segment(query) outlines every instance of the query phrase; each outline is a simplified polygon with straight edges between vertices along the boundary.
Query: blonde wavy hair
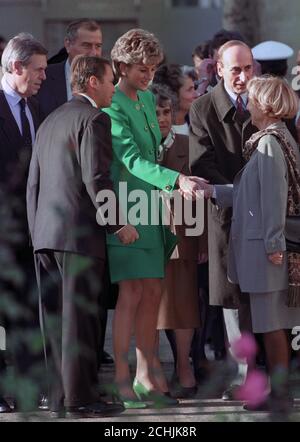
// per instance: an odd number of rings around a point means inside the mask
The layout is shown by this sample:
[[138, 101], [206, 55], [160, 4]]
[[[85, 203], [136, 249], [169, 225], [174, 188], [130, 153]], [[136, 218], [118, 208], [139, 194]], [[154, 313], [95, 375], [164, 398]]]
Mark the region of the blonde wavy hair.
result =
[[128, 65], [137, 64], [158, 65], [163, 59], [163, 50], [157, 38], [151, 33], [142, 29], [131, 29], [120, 37], [116, 42], [111, 52], [111, 57], [113, 64], [114, 71], [117, 76], [122, 76], [119, 67], [120, 63], [122, 62]]
[[282, 78], [269, 75], [265, 75], [260, 77], [255, 77], [249, 81], [247, 87], [249, 95], [249, 99], [267, 116], [271, 118], [286, 119], [291, 119], [296, 115], [299, 107], [299, 100], [297, 96], [286, 80]]

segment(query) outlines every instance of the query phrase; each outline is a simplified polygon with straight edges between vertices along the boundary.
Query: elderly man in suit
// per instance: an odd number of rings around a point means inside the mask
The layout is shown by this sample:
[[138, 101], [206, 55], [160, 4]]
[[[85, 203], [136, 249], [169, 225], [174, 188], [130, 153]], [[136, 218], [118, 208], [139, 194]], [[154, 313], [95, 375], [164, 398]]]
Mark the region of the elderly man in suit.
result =
[[[77, 56], [72, 65], [72, 90], [74, 98], [57, 109], [41, 125], [33, 151], [27, 187], [27, 208], [30, 231], [35, 252], [41, 265], [48, 273], [52, 282], [48, 291], [42, 293], [41, 302], [44, 319], [43, 324], [51, 345], [51, 356], [48, 363], [51, 376], [51, 388], [50, 409], [54, 412], [66, 411], [73, 415], [100, 416], [121, 411], [118, 405], [101, 402], [97, 393], [97, 352], [101, 336], [98, 305], [105, 260], [105, 228], [97, 224], [96, 217], [101, 209], [96, 197], [99, 191], [114, 188], [109, 175], [112, 155], [110, 118], [98, 108], [110, 106], [114, 90], [112, 68], [107, 60], [92, 56]], [[107, 226], [107, 231], [116, 235], [122, 243], [133, 243], [138, 237], [135, 228], [129, 225], [124, 226], [116, 225]]]
[[[29, 34], [19, 34], [10, 40], [3, 52], [2, 59], [2, 64], [4, 75], [1, 82], [2, 86], [0, 93], [0, 193], [2, 213], [2, 241], [1, 245], [5, 258], [1, 265], [2, 270], [0, 280], [2, 301], [8, 293], [8, 301], [16, 306], [19, 317], [12, 317], [9, 308], [6, 313], [2, 311], [4, 324], [7, 330], [8, 342], [8, 349], [13, 353], [16, 372], [24, 381], [31, 379], [31, 375], [34, 359], [31, 348], [26, 343], [26, 332], [30, 333], [35, 327], [38, 331], [38, 303], [30, 295], [36, 284], [32, 251], [29, 246], [28, 229], [26, 214], [26, 182], [32, 146], [39, 123], [38, 107], [32, 96], [36, 94], [45, 78], [45, 71], [47, 64], [46, 56], [47, 52], [45, 48]], [[9, 266], [13, 266], [15, 272], [21, 272], [21, 283], [17, 283], [17, 273], [10, 277]], [[0, 412], [7, 412], [11, 411], [6, 402], [0, 399]], [[0, 352], [0, 366], [4, 371], [5, 365], [2, 352]], [[9, 227], [9, 231], [4, 231]]]
[[100, 26], [94, 20], [80, 19], [70, 23], [67, 29], [64, 42], [68, 57], [66, 61], [49, 65], [46, 72], [47, 78], [40, 90], [37, 97], [40, 105], [42, 118], [46, 118], [51, 112], [64, 103], [72, 99], [72, 93], [70, 83], [71, 72], [70, 68], [73, 58], [78, 55], [102, 56], [102, 35]]
[[[222, 79], [212, 91], [196, 100], [192, 106], [190, 113], [191, 128], [190, 137], [190, 161], [193, 174], [203, 177], [215, 184], [223, 184], [232, 183], [235, 176], [243, 166], [242, 149], [243, 144], [256, 129], [251, 125], [250, 116], [246, 109], [247, 101], [246, 84], [253, 75], [253, 57], [250, 49], [245, 43], [235, 40], [226, 43], [220, 48], [217, 66], [218, 74]], [[229, 342], [231, 342], [239, 337], [240, 329], [249, 329], [251, 325], [249, 308], [245, 300], [246, 296], [240, 297], [239, 287], [227, 281], [227, 252], [231, 218], [231, 209], [221, 209], [216, 205], [210, 203], [208, 212], [209, 238], [209, 272], [210, 304], [223, 306], [224, 319]], [[246, 365], [239, 364], [239, 369], [242, 380], [236, 379], [234, 383], [243, 382], [246, 374]], [[225, 400], [232, 398], [232, 387], [222, 395]]]

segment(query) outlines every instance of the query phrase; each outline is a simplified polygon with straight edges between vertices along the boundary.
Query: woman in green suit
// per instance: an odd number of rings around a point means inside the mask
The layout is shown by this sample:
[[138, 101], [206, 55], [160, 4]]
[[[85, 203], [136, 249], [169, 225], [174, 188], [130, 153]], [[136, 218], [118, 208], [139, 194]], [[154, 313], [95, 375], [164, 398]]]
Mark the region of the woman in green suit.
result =
[[[123, 214], [129, 217], [128, 222], [134, 224], [130, 218], [134, 210], [134, 203], [139, 200], [142, 190], [147, 197], [147, 203], [143, 205], [143, 217], [135, 226], [138, 232], [139, 237], [133, 244], [122, 246], [115, 235], [107, 235], [108, 255], [112, 282], [119, 282], [119, 295], [114, 317], [113, 332], [116, 374], [115, 379], [119, 395], [126, 407], [137, 406], [135, 393], [139, 398], [158, 399], [160, 406], [173, 404], [174, 400], [163, 394], [169, 390], [165, 382], [164, 392], [159, 390], [152, 368], [158, 312], [162, 290], [162, 279], [165, 274], [165, 264], [176, 243], [176, 239], [160, 222], [155, 225], [152, 218], [157, 219], [157, 205], [151, 202], [151, 191], [158, 189], [171, 192], [178, 186], [184, 196], [193, 197], [197, 189], [197, 178], [190, 178], [156, 164], [157, 151], [161, 138], [156, 112], [154, 97], [147, 89], [163, 56], [159, 42], [153, 34], [140, 29], [132, 29], [118, 39], [111, 53], [114, 70], [119, 79], [111, 107], [104, 110], [110, 115], [112, 122], [113, 151], [112, 176]], [[135, 382], [132, 388], [127, 357], [131, 335], [134, 330], [136, 339], [137, 366]], [[126, 188], [130, 198], [127, 202], [127, 195], [122, 192]], [[119, 191], [120, 182], [124, 188]]]

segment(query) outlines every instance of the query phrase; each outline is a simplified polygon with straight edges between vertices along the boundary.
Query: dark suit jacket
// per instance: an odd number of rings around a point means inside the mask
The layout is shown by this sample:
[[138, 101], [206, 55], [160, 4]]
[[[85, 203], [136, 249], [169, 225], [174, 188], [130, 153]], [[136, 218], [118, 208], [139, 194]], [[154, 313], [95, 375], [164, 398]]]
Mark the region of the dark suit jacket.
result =
[[48, 65], [46, 72], [46, 80], [42, 84], [37, 96], [40, 107], [41, 116], [43, 120], [53, 111], [63, 104], [67, 101], [67, 93], [65, 71], [65, 61], [60, 63]]
[[[26, 189], [27, 174], [31, 153], [27, 148], [24, 152], [23, 141], [20, 131], [8, 104], [3, 91], [0, 89], [0, 174], [0, 184], [2, 189], [5, 189], [5, 192], [10, 191], [17, 191], [22, 186]], [[38, 104], [34, 98], [29, 98], [27, 102], [32, 115], [35, 128], [37, 131], [40, 121], [40, 116], [38, 110]]]
[[[110, 168], [112, 157], [111, 132], [111, 125], [109, 116], [93, 107], [86, 98], [78, 96], [60, 107], [50, 115], [42, 124], [38, 132], [31, 161], [27, 189], [27, 209], [30, 231], [35, 252], [45, 249], [60, 251], [67, 251], [105, 259], [105, 228], [96, 223], [96, 212], [100, 205], [96, 200], [96, 196], [99, 191], [105, 189], [114, 189], [110, 177]], [[119, 229], [118, 225], [107, 228], [112, 233]]]
[[[192, 174], [208, 179], [211, 184], [222, 184], [233, 183], [234, 177], [244, 165], [242, 154], [242, 147], [244, 143], [257, 129], [251, 125], [250, 119], [243, 123], [239, 119], [235, 108], [226, 92], [222, 81], [209, 93], [196, 100], [193, 104], [190, 113], [191, 130], [190, 135], [190, 163]], [[208, 216], [209, 234], [210, 288], [210, 302], [214, 305], [221, 305], [232, 308], [237, 308], [239, 301], [239, 288], [229, 283], [227, 279], [227, 250], [230, 227], [231, 209], [220, 209], [213, 204], [209, 204]]]

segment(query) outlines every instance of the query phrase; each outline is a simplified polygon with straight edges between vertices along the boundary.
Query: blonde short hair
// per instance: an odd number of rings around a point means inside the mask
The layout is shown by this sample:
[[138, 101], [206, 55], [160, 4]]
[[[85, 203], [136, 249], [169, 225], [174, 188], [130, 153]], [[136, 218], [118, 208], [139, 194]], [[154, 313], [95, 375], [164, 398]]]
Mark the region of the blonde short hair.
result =
[[290, 119], [294, 117], [297, 113], [299, 105], [299, 100], [297, 96], [286, 80], [282, 78], [268, 75], [265, 75], [260, 77], [255, 77], [249, 81], [247, 87], [249, 94], [249, 99], [267, 116], [271, 118]]
[[142, 29], [131, 29], [120, 37], [116, 42], [111, 52], [111, 57], [115, 73], [120, 76], [119, 64], [122, 62], [129, 65], [136, 64], [158, 65], [163, 59], [163, 51], [157, 38], [151, 33]]

